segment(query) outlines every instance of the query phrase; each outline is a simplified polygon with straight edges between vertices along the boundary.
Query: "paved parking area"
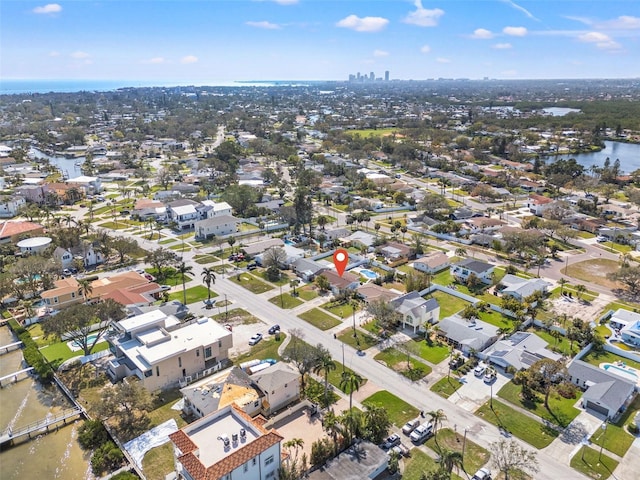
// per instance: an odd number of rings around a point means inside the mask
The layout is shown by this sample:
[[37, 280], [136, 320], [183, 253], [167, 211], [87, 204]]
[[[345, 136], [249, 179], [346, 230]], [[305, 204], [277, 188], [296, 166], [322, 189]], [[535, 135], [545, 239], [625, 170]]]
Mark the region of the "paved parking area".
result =
[[496, 380], [491, 384], [484, 383], [484, 376], [476, 377], [471, 370], [470, 372], [461, 378], [462, 387], [449, 397], [449, 400], [468, 411], [472, 412], [476, 410], [490, 398], [492, 390], [495, 398], [498, 391], [511, 379], [498, 371]]

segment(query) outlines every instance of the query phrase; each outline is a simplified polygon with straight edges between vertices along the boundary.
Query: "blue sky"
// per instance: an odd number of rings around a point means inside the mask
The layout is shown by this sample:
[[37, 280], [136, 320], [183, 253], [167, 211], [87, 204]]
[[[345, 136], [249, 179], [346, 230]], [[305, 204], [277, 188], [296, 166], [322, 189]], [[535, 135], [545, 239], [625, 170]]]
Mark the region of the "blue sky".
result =
[[499, 0], [244, 0], [120, 1], [116, 0], [41, 2], [2, 0], [0, 7], [0, 77], [7, 79], [71, 79], [132, 80], [142, 82], [202, 84], [237, 80], [344, 80], [350, 73], [374, 71], [380, 77], [389, 69], [392, 79], [461, 78], [619, 78], [640, 77], [640, 4], [639, 0], [616, 1], [549, 0], [523, 1]]

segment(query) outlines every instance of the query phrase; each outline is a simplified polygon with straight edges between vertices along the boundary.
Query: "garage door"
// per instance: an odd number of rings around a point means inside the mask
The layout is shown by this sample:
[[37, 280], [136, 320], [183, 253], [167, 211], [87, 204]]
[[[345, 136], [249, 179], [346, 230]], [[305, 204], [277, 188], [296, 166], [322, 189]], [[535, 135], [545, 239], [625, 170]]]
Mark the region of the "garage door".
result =
[[591, 409], [597, 412], [602, 414], [607, 415], [609, 414], [609, 410], [605, 407], [599, 405], [590, 401], [587, 401], [586, 407], [587, 409]]

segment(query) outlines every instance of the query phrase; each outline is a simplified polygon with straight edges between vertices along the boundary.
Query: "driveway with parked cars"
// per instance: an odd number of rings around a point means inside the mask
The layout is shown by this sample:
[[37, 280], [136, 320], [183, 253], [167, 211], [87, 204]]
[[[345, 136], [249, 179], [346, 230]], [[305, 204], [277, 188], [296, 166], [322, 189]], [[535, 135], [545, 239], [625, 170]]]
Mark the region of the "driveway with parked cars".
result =
[[493, 396], [496, 397], [498, 391], [511, 379], [498, 370], [496, 379], [491, 383], [484, 383], [484, 375], [477, 378], [472, 370], [461, 378], [462, 387], [449, 397], [450, 401], [470, 412], [474, 411], [486, 402], [490, 398], [491, 390], [493, 390]]

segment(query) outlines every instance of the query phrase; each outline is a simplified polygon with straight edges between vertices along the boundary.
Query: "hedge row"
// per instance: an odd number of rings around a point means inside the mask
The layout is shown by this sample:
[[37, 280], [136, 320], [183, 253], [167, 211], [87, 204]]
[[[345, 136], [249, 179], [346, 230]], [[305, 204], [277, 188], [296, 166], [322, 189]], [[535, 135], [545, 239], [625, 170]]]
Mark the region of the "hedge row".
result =
[[18, 337], [22, 341], [24, 346], [23, 351], [23, 357], [27, 364], [33, 367], [42, 381], [46, 382], [50, 381], [53, 375], [53, 370], [52, 368], [40, 352], [37, 345], [31, 336], [29, 332], [14, 319], [10, 319], [8, 323], [10, 328]]

